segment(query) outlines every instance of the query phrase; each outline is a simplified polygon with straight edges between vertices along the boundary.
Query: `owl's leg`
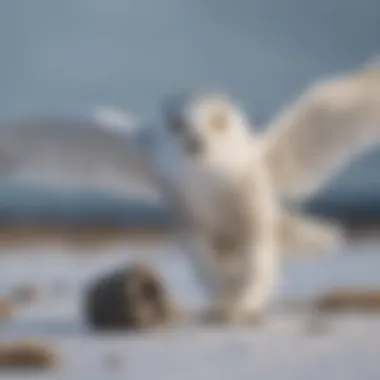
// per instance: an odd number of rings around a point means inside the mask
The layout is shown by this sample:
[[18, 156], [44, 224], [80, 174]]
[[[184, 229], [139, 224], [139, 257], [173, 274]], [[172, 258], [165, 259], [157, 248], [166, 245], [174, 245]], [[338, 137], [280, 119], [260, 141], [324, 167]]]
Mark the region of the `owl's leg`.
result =
[[[208, 295], [209, 306], [203, 314], [203, 321], [211, 322], [238, 323], [256, 322], [261, 317], [276, 281], [279, 261], [276, 242], [272, 236], [258, 244], [257, 240], [252, 238], [242, 251], [229, 253], [239, 255], [236, 260], [241, 263], [236, 271], [223, 260], [218, 260], [218, 252], [214, 252], [208, 244], [203, 245], [203, 250], [196, 251], [202, 255], [194, 262], [196, 272]], [[198, 239], [198, 248], [200, 247]]]
[[280, 261], [279, 252], [275, 239], [270, 239], [258, 243], [254, 242], [247, 248], [246, 257], [245, 280], [241, 289], [240, 295], [237, 299], [237, 308], [238, 318], [243, 322], [260, 320], [266, 308], [277, 279]]
[[201, 312], [201, 320], [204, 322], [222, 322], [233, 321], [237, 316], [236, 302], [237, 296], [235, 283], [230, 276], [226, 273], [224, 263], [221, 259], [218, 251], [215, 248], [212, 240], [201, 234], [187, 232], [183, 242], [196, 278], [203, 289], [207, 304], [206, 309]]
[[256, 319], [260, 317], [265, 310], [277, 280], [280, 265], [281, 253], [278, 235], [278, 230], [279, 214], [274, 203], [266, 202], [254, 202], [251, 214], [251, 233], [247, 235], [241, 253], [244, 264], [243, 269], [243, 280], [239, 295], [237, 298], [237, 308], [241, 321]]

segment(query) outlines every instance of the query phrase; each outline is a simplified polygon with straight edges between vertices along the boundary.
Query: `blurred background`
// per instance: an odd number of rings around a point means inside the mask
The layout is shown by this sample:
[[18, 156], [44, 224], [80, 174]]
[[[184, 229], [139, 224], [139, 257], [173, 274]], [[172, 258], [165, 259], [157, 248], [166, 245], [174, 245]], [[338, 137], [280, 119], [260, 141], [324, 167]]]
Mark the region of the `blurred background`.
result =
[[[354, 69], [380, 52], [380, 2], [376, 0], [103, 0], [1, 0], [0, 5], [0, 127], [49, 118], [52, 123], [67, 120], [73, 123], [91, 119], [94, 107], [104, 106], [121, 108], [153, 123], [158, 119], [162, 97], [182, 89], [210, 88], [228, 91], [239, 100], [258, 129], [262, 129], [281, 108], [298, 97], [304, 88], [320, 77]], [[176, 254], [177, 248], [165, 239], [170, 219], [163, 208], [147, 201], [91, 188], [59, 189], [32, 182], [10, 181], [0, 177], [0, 342], [35, 339], [49, 342], [65, 363], [64, 370], [48, 378], [67, 379], [110, 379], [110, 372], [125, 365], [124, 376], [134, 379], [158, 378], [205, 379], [238, 377], [242, 379], [313, 378], [379, 378], [378, 352], [379, 332], [370, 323], [344, 327], [327, 345], [295, 342], [281, 334], [289, 327], [282, 322], [275, 334], [257, 333], [249, 330], [224, 332], [220, 339], [214, 339], [203, 331], [186, 333], [178, 339], [164, 335], [153, 338], [116, 336], [109, 340], [88, 335], [82, 324], [82, 293], [90, 279], [132, 260], [146, 259], [165, 273], [178, 300], [202, 298], [189, 284], [190, 278]], [[376, 234], [380, 215], [380, 151], [373, 151], [355, 162], [330, 183], [327, 189], [305, 206], [310, 211], [338, 218], [352, 228], [352, 232]], [[347, 247], [347, 255], [305, 264], [287, 264], [285, 284], [280, 291], [287, 294], [314, 293], [334, 285], [378, 284], [380, 262], [363, 253], [370, 252], [378, 257], [378, 244], [368, 250]], [[299, 324], [298, 316], [287, 322]], [[276, 358], [277, 367], [273, 365], [272, 355]], [[0, 371], [0, 378], [9, 378]]]
[[[82, 119], [89, 116], [94, 106], [114, 106], [130, 111], [145, 120], [154, 121], [158, 116], [162, 97], [180, 89], [213, 88], [228, 91], [239, 99], [258, 128], [262, 128], [280, 109], [298, 96], [301, 90], [321, 76], [353, 69], [379, 52], [379, 22], [380, 6], [376, 0], [342, 0], [305, 2], [301, 0], [237, 0], [233, 2], [221, 0], [162, 0], [157, 4], [149, 0], [72, 0], [53, 2], [49, 0], [9, 1], [0, 3], [0, 42], [2, 57], [0, 76], [0, 123], [12, 123], [44, 117]], [[67, 224], [67, 220], [90, 221], [104, 218], [106, 225], [115, 217], [115, 223], [138, 224], [136, 213], [140, 215], [140, 208], [136, 206], [128, 213], [130, 203], [92, 189], [62, 194], [34, 184], [9, 182], [2, 180], [0, 184], [0, 219], [6, 224], [8, 220], [33, 220], [50, 224], [54, 218]], [[357, 161], [336, 179], [311, 205], [313, 211], [321, 211], [372, 222], [380, 213], [380, 178], [377, 174], [380, 156], [377, 151]], [[163, 215], [142, 203], [140, 218], [156, 228]]]

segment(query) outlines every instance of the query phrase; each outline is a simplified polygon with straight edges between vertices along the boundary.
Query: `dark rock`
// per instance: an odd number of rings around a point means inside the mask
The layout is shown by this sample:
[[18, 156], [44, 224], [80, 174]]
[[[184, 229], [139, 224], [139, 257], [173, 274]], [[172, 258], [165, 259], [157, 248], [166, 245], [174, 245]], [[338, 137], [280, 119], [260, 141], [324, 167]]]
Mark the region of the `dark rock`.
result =
[[89, 287], [86, 294], [84, 307], [85, 317], [88, 322], [93, 328], [103, 330], [109, 330], [142, 329], [165, 324], [173, 319], [175, 308], [168, 296], [160, 278], [149, 267], [141, 265], [137, 265], [112, 273], [108, 274], [92, 283]]

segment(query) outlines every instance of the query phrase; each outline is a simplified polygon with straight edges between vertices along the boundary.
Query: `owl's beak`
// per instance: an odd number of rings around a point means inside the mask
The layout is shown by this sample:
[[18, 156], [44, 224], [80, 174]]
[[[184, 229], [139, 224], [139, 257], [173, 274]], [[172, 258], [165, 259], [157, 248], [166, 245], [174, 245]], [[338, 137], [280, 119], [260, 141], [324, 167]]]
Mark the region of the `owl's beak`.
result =
[[186, 140], [185, 147], [187, 152], [192, 156], [197, 156], [201, 155], [205, 148], [204, 143], [199, 137], [193, 136], [189, 136]]

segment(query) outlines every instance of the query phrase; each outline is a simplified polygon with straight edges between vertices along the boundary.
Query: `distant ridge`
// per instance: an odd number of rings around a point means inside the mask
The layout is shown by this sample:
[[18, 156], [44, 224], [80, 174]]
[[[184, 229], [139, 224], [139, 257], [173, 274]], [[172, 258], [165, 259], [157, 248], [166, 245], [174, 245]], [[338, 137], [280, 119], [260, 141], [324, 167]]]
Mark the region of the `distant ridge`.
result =
[[43, 225], [63, 225], [77, 227], [138, 228], [167, 228], [171, 219], [163, 206], [148, 200], [137, 199], [133, 197], [127, 198], [119, 198], [103, 192], [85, 190], [60, 192], [42, 188], [13, 186], [9, 185], [0, 188], [0, 226]]
[[[164, 206], [149, 200], [137, 199], [133, 197], [125, 198], [116, 197], [109, 194], [97, 191], [73, 191], [58, 193], [54, 190], [32, 187], [14, 187], [9, 185], [0, 187], [0, 225], [9, 225], [36, 224], [40, 225], [59, 224], [88, 227], [93, 226], [151, 228], [168, 228], [170, 224], [170, 215]], [[346, 224], [353, 224], [380, 223], [380, 195], [373, 192], [362, 197], [344, 194], [328, 194], [313, 200], [305, 205], [302, 209], [306, 212], [339, 220]]]

